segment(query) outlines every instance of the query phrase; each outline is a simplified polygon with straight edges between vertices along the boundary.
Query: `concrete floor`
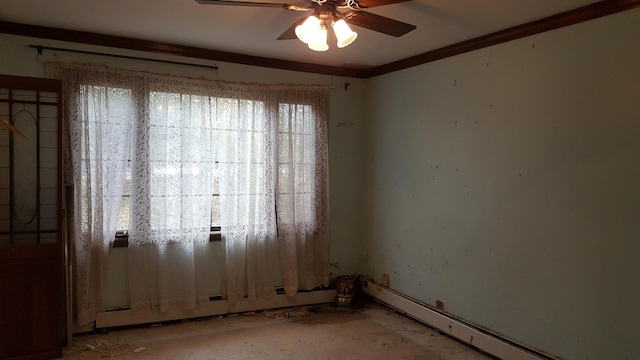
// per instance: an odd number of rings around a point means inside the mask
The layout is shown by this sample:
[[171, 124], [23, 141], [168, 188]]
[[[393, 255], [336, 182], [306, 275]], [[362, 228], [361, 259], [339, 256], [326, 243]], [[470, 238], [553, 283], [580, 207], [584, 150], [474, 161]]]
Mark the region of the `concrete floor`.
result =
[[72, 347], [64, 352], [64, 359], [100, 359], [113, 357], [117, 359], [258, 359], [262, 360], [283, 359], [388, 360], [392, 359], [459, 360], [483, 360], [492, 358], [415, 321], [377, 303], [366, 303], [354, 309], [339, 307], [330, 304], [282, 309], [219, 317], [121, 329], [112, 329], [105, 333], [75, 336]]

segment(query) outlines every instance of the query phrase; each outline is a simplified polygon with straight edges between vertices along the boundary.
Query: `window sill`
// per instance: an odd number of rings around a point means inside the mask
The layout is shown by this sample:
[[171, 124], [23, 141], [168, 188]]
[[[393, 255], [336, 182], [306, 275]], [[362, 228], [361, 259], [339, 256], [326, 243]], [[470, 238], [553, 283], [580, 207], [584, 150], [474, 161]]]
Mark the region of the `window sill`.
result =
[[[113, 246], [114, 248], [119, 247], [117, 248], [124, 247], [128, 247], [129, 243], [128, 238], [129, 240], [129, 237], [127, 233], [117, 233], [113, 242]], [[221, 232], [219, 228], [215, 229], [212, 229], [210, 233], [209, 240], [211, 242], [217, 241], [221, 241]]]

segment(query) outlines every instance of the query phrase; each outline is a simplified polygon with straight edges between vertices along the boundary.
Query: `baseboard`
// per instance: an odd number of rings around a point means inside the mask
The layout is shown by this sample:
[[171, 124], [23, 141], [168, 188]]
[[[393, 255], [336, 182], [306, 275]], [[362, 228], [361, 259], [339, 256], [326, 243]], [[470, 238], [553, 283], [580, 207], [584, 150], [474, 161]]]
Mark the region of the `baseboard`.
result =
[[302, 292], [293, 297], [282, 295], [277, 295], [269, 299], [247, 300], [231, 303], [226, 300], [218, 300], [212, 301], [204, 307], [192, 310], [172, 310], [162, 313], [132, 314], [130, 310], [122, 310], [102, 312], [96, 315], [95, 328], [105, 328], [170, 321], [184, 319], [239, 313], [251, 311], [317, 304], [333, 302], [336, 296], [336, 290], [317, 290], [319, 291]]
[[362, 291], [370, 296], [399, 311], [410, 317], [437, 329], [446, 334], [500, 359], [511, 360], [557, 360], [558, 358], [530, 348], [483, 329], [474, 326], [454, 317], [426, 306], [388, 288], [369, 280], [362, 279]]

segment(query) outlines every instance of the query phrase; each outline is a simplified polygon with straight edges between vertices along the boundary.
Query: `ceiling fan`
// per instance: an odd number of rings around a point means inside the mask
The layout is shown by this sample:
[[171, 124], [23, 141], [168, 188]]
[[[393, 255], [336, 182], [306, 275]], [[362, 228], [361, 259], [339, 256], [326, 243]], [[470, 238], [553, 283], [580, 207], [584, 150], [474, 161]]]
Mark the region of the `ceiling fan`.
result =
[[279, 36], [277, 40], [298, 39], [307, 44], [310, 49], [317, 51], [328, 51], [327, 38], [327, 21], [333, 29], [337, 39], [337, 46], [341, 48], [350, 45], [356, 38], [358, 34], [351, 30], [348, 24], [358, 26], [393, 36], [399, 37], [415, 29], [416, 26], [364, 11], [366, 9], [374, 7], [404, 2], [412, 0], [305, 0], [307, 4], [303, 6], [283, 3], [274, 3], [233, 0], [196, 0], [199, 4], [242, 6], [280, 8], [287, 10], [305, 12], [312, 11], [311, 15], [301, 18]]

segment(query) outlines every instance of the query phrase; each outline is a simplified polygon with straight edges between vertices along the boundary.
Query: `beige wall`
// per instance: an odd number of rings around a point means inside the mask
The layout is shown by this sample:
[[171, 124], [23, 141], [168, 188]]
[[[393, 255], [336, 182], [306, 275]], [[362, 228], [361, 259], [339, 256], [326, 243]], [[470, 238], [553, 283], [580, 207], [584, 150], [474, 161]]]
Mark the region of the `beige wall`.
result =
[[534, 347], [568, 359], [640, 359], [640, 262], [636, 260], [640, 251], [640, 10], [634, 10], [381, 76], [372, 80], [367, 119], [363, 202], [364, 272], [379, 281], [387, 273], [392, 288], [434, 306], [437, 299], [453, 314]]

